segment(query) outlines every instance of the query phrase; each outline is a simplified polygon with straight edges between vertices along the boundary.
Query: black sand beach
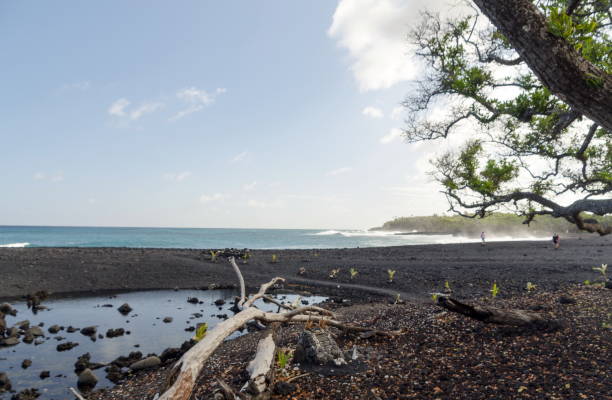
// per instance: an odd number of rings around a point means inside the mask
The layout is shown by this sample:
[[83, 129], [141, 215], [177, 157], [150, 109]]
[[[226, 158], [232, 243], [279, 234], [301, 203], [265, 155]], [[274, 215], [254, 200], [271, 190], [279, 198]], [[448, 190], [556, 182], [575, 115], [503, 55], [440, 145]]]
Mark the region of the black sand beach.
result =
[[[581, 282], [594, 277], [593, 267], [612, 260], [612, 237], [585, 236], [584, 238], [563, 240], [560, 250], [554, 250], [549, 242], [536, 241], [492, 242], [483, 247], [479, 243], [346, 249], [298, 250], [253, 250], [247, 264], [240, 264], [248, 286], [253, 288], [275, 276], [286, 277], [288, 285], [304, 285], [319, 293], [338, 294], [338, 284], [344, 296], [366, 292], [371, 298], [399, 294], [404, 298], [427, 298], [430, 291], [441, 289], [447, 280], [459, 296], [477, 296], [487, 293], [493, 281], [498, 281], [502, 296], [522, 291], [526, 282], [537, 283], [541, 289], [557, 289], [567, 284]], [[12, 299], [44, 289], [55, 296], [95, 294], [110, 291], [185, 288], [205, 288], [211, 285], [226, 287], [237, 284], [232, 267], [221, 257], [213, 263], [208, 250], [104, 248], [0, 248], [0, 299]], [[387, 269], [397, 270], [394, 283], [387, 283]], [[329, 279], [330, 270], [340, 268], [337, 279]], [[349, 268], [355, 268], [359, 273], [354, 279], [350, 279]], [[272, 263], [272, 255], [277, 255], [279, 261]], [[303, 275], [297, 274], [302, 267], [306, 270]]]

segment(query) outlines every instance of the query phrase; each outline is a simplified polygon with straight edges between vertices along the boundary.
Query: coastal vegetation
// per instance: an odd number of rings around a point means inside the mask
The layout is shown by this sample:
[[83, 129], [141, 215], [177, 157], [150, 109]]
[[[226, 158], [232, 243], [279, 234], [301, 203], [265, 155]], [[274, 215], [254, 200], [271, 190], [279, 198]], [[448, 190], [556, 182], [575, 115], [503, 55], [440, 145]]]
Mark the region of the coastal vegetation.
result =
[[[524, 223], [524, 218], [510, 213], [494, 213], [483, 219], [464, 218], [458, 215], [447, 216], [439, 215], [407, 217], [398, 217], [386, 222], [380, 227], [373, 229], [388, 231], [433, 233], [469, 236], [477, 236], [483, 231], [492, 234], [515, 236], [536, 236], [543, 235], [548, 236], [555, 232], [575, 235], [580, 232], [579, 228], [565, 220], [548, 216], [541, 216], [528, 225]], [[612, 216], [607, 216], [599, 219], [601, 223], [612, 224]]]
[[[612, 213], [612, 140], [609, 106], [612, 96], [612, 60], [609, 49], [609, 1], [579, 0], [570, 10], [565, 0], [544, 0], [534, 2], [523, 0], [524, 6], [501, 1], [475, 1], [500, 30], [484, 22], [477, 9], [467, 16], [445, 19], [436, 14], [425, 13], [421, 24], [411, 35], [417, 55], [428, 66], [416, 90], [403, 102], [409, 113], [404, 133], [408, 142], [437, 141], [453, 138], [464, 142], [437, 156], [432, 162], [434, 179], [440, 183], [452, 211], [465, 217], [482, 218], [503, 210], [511, 211], [529, 223], [542, 216], [562, 217], [578, 229], [603, 235], [612, 233], [612, 226], [598, 218]], [[555, 83], [569, 70], [576, 74], [561, 87]], [[576, 101], [574, 89], [585, 92], [582, 101]], [[566, 65], [568, 69], [560, 70], [559, 65]], [[550, 58], [542, 63], [543, 54]]]

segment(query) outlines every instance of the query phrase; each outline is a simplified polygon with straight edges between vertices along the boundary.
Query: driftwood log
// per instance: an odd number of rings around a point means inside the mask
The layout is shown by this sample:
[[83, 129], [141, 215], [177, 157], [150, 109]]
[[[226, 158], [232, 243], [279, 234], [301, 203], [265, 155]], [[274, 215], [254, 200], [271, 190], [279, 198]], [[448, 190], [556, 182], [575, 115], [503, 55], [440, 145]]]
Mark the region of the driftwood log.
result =
[[[307, 306], [296, 308], [292, 306], [282, 306], [290, 309], [281, 313], [264, 312], [254, 306], [255, 301], [265, 296], [267, 290], [279, 282], [284, 282], [283, 278], [275, 278], [261, 286], [258, 292], [248, 298], [244, 295], [245, 291], [242, 275], [234, 260], [231, 256], [229, 260], [239, 279], [241, 297], [238, 303], [241, 311], [232, 317], [220, 323], [178, 360], [170, 372], [162, 394], [155, 396], [156, 400], [188, 400], [193, 392], [197, 378], [201, 372], [207, 360], [226, 338], [248, 322], [253, 320], [268, 324], [273, 323], [278, 323], [318, 321], [327, 325], [335, 327], [347, 332], [366, 332], [370, 335], [393, 336], [400, 334], [400, 331], [384, 331], [374, 330], [370, 328], [346, 324], [336, 320], [333, 312], [314, 306]], [[261, 394], [267, 390], [264, 385], [269, 383], [267, 379], [261, 379], [262, 375], [269, 376], [263, 369], [275, 347], [269, 341], [258, 346], [258, 354], [250, 365], [250, 372], [251, 376], [248, 386], [256, 388]], [[237, 393], [226, 384], [218, 380], [225, 398], [246, 399], [256, 399], [258, 395], [252, 396], [246, 391]]]
[[549, 328], [559, 324], [555, 321], [550, 319], [539, 313], [525, 310], [513, 309], [502, 309], [490, 306], [469, 305], [447, 296], [441, 295], [437, 296], [436, 304], [448, 310], [468, 317], [486, 323], [523, 327]]

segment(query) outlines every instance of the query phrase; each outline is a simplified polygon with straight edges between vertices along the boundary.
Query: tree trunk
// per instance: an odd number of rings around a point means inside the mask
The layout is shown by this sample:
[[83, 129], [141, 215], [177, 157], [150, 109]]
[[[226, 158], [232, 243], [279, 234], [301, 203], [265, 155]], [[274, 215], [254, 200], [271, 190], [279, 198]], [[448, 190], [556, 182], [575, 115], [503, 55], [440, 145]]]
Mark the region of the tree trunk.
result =
[[612, 76], [598, 68], [580, 55], [566, 40], [555, 36], [549, 32], [546, 20], [531, 0], [473, 0], [476, 5], [507, 38], [523, 59], [546, 87], [569, 105], [597, 123], [612, 133]]

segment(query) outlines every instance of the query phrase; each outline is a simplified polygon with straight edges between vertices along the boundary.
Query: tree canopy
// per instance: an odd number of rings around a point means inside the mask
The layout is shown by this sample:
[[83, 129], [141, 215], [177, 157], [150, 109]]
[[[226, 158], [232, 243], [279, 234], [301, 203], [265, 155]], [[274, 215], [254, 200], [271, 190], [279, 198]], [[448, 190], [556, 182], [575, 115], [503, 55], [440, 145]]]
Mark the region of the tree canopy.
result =
[[[525, 49], [519, 49], [508, 37], [507, 30], [498, 30], [480, 15], [477, 9], [463, 17], [445, 20], [434, 14], [424, 12], [422, 24], [410, 36], [417, 48], [417, 54], [426, 64], [426, 74], [418, 83], [418, 89], [403, 102], [409, 111], [405, 133], [407, 141], [443, 140], [453, 135], [469, 136], [459, 150], [447, 152], [433, 161], [435, 178], [441, 183], [452, 210], [467, 217], [482, 217], [501, 209], [509, 209], [525, 217], [528, 224], [537, 214], [564, 218], [581, 229], [603, 235], [612, 233], [612, 227], [597, 221], [591, 214], [603, 216], [612, 213], [612, 131], [601, 126], [584, 107], [606, 109], [609, 119], [611, 103], [601, 104], [603, 97], [597, 98], [606, 87], [612, 66], [610, 36], [611, 17], [608, 0], [588, 0], [576, 2], [570, 11], [564, 0], [527, 1], [542, 17], [548, 33], [568, 47], [572, 57], [582, 59], [590, 69], [580, 72], [583, 83], [592, 90], [595, 106], [584, 104], [579, 108], [555, 93], [531, 68]], [[564, 62], [548, 59], [549, 69], [564, 68]], [[523, 30], [525, 25], [514, 24]]]

